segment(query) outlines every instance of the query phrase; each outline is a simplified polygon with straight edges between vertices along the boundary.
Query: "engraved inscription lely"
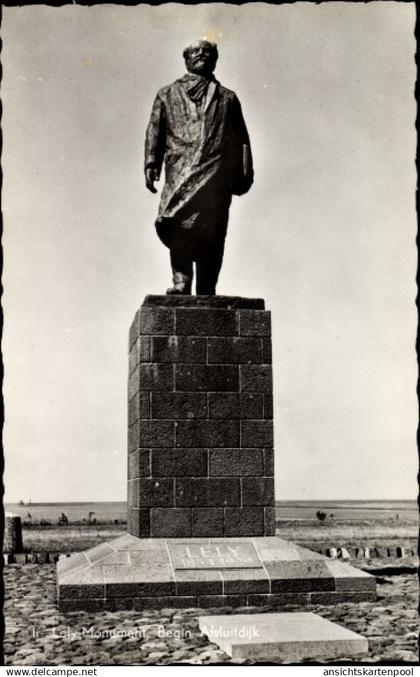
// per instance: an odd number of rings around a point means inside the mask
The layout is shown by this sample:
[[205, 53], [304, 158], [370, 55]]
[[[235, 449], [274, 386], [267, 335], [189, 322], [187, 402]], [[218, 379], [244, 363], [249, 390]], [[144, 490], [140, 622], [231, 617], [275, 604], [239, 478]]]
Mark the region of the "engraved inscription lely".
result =
[[236, 543], [231, 545], [221, 544], [174, 544], [170, 546], [170, 552], [173, 565], [175, 569], [206, 569], [229, 568], [260, 568], [262, 565], [253, 545], [250, 543]]

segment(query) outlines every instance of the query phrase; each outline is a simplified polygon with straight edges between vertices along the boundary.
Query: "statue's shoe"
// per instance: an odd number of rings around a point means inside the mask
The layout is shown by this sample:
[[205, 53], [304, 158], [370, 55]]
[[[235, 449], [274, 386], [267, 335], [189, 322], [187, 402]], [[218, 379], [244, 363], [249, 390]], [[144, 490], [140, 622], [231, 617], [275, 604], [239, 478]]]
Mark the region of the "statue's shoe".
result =
[[169, 288], [165, 291], [167, 295], [191, 295], [191, 292], [186, 290], [187, 289], [181, 289], [177, 287], [173, 286], [175, 287]]

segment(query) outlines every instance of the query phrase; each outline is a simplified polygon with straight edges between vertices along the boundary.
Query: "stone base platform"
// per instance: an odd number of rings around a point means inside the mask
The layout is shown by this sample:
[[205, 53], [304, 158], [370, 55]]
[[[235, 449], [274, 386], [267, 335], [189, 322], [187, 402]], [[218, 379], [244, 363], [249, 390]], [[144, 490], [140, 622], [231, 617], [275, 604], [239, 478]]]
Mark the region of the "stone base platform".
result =
[[59, 561], [57, 565], [58, 604], [60, 611], [140, 610], [147, 609], [195, 607], [199, 608], [257, 606], [273, 605], [280, 607], [291, 605], [307, 606], [317, 604], [331, 605], [342, 602], [370, 602], [376, 600], [375, 578], [347, 564], [335, 561], [276, 537], [145, 539], [127, 534]]

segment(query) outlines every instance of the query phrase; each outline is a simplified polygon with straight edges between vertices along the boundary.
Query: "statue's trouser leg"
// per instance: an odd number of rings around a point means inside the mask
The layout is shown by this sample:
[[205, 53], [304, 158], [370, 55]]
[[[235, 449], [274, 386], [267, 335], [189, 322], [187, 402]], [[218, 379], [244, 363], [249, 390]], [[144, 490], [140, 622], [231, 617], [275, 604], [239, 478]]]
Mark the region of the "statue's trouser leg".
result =
[[216, 238], [216, 241], [208, 250], [205, 255], [196, 260], [196, 295], [216, 295], [216, 287], [223, 260], [225, 238], [224, 234]]
[[192, 260], [186, 257], [181, 248], [177, 247], [170, 248], [170, 255], [173, 279], [174, 290], [178, 291], [178, 293], [191, 294], [192, 281], [193, 277], [193, 267]]

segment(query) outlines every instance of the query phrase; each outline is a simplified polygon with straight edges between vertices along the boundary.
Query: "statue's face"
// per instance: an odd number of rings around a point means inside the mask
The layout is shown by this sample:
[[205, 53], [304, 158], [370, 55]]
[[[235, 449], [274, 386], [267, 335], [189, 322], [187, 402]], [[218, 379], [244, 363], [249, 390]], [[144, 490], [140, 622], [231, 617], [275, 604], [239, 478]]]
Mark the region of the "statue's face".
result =
[[215, 69], [217, 58], [217, 52], [215, 46], [211, 43], [207, 41], [199, 41], [194, 43], [184, 51], [184, 56], [187, 69], [191, 73], [203, 75], [211, 74]]

